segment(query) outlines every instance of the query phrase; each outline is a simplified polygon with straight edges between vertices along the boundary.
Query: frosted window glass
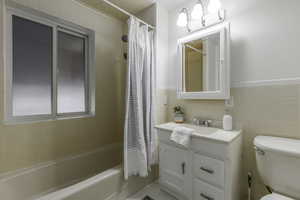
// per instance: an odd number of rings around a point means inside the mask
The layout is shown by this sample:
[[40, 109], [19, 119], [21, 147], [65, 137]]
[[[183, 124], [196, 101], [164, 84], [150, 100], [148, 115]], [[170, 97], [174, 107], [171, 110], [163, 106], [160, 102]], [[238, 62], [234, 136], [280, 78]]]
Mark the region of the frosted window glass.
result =
[[58, 113], [67, 113], [84, 112], [86, 111], [85, 104], [85, 39], [81, 37], [75, 36], [64, 32], [58, 31], [58, 60], [57, 93], [57, 105]]
[[13, 35], [13, 79], [12, 102], [13, 106], [12, 111], [14, 116], [21, 116], [45, 114], [51, 114], [52, 83], [52, 27], [44, 25], [25, 19], [13, 15], [12, 21]]

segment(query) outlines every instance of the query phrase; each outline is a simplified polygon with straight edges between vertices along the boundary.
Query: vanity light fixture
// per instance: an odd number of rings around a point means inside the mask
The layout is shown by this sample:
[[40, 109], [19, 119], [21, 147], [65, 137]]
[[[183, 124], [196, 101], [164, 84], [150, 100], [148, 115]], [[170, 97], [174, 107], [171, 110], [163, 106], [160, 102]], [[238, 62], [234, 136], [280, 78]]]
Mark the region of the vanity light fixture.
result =
[[210, 0], [207, 8], [209, 13], [213, 13], [212, 14], [219, 12], [219, 11], [221, 8], [221, 4], [220, 0]]
[[214, 14], [217, 13], [220, 21], [221, 19], [222, 21], [221, 4], [220, 0], [210, 0], [208, 5], [207, 9], [210, 14]]
[[187, 8], [183, 8], [180, 13], [177, 20], [177, 26], [182, 27], [187, 27], [187, 28], [190, 33], [190, 29], [189, 26], [190, 20], [189, 13]]
[[198, 3], [194, 6], [192, 11], [191, 16], [193, 20], [201, 20], [202, 26], [206, 26], [205, 25], [204, 5], [201, 0], [198, 0]]
[[199, 0], [197, 4], [193, 7], [192, 14], [191, 12], [192, 19], [201, 19], [203, 16], [204, 12], [204, 8], [203, 4], [201, 0]]
[[[202, 27], [208, 26], [207, 25], [206, 19], [214, 15], [215, 19], [217, 16], [217, 22], [213, 23], [214, 24], [218, 23], [224, 20], [225, 16], [225, 12], [221, 8], [222, 6], [220, 0], [207, 0], [206, 4], [203, 3], [203, 0], [197, 0], [199, 1], [195, 4], [191, 13], [191, 18], [190, 16], [187, 8], [184, 8], [180, 11], [177, 22], [177, 26], [182, 27], [186, 27], [190, 33], [191, 29], [190, 27], [191, 25], [191, 20], [195, 21], [200, 20], [201, 20]], [[208, 24], [211, 25], [213, 24]]]

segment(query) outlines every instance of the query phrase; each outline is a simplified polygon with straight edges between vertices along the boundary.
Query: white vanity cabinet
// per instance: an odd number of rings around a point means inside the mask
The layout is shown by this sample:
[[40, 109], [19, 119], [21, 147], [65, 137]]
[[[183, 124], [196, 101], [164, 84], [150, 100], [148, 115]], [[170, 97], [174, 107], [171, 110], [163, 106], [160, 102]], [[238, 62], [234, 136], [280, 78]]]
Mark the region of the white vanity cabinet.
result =
[[187, 181], [186, 183], [187, 177], [187, 167], [189, 152], [186, 150], [171, 145], [163, 144], [163, 142], [160, 146], [159, 154], [160, 158], [160, 175], [161, 179], [160, 180], [162, 185], [164, 185], [172, 191], [176, 192], [185, 196], [186, 195], [186, 189], [188, 186]]
[[[224, 131], [220, 129], [200, 127], [186, 124], [169, 123], [156, 126], [160, 143], [159, 158], [159, 166], [160, 172], [159, 181], [162, 189], [173, 195], [179, 199], [186, 200], [240, 200], [240, 185], [241, 141], [241, 131]], [[193, 133], [189, 147], [184, 147], [173, 142], [169, 139], [172, 132], [176, 126], [187, 126], [190, 128], [195, 128], [195, 132]]]

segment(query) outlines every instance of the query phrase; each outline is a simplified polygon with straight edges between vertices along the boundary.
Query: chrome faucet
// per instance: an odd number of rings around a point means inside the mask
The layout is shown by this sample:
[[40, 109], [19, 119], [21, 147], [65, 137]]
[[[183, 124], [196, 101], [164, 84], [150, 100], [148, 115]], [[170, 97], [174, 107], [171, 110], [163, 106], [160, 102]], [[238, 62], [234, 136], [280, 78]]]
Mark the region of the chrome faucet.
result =
[[204, 120], [204, 126], [206, 127], [210, 127], [212, 123], [212, 120]]
[[208, 119], [204, 120], [197, 117], [195, 117], [192, 119], [192, 123], [195, 125], [200, 126], [210, 127], [213, 121]]

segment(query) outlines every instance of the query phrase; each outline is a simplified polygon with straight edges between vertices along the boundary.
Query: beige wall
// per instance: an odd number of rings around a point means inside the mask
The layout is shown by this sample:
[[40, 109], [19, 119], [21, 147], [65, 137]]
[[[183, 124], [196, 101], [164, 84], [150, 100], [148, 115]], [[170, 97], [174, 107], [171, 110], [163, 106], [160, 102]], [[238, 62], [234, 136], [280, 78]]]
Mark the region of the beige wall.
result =
[[[124, 65], [122, 55], [121, 36], [123, 32], [123, 22], [101, 14], [81, 5], [75, 1], [71, 0], [16, 0], [16, 2], [23, 4], [88, 28], [95, 30], [96, 36], [96, 117], [43, 122], [17, 125], [8, 125], [0, 124], [0, 173], [21, 168], [30, 166], [37, 163], [56, 159], [71, 155], [93, 150], [107, 144], [111, 144], [117, 142], [121, 142], [122, 134], [120, 127], [122, 123], [121, 118], [123, 95], [121, 92], [124, 84]], [[0, 116], [3, 117], [3, 109], [4, 105], [3, 100], [4, 91], [3, 76], [3, 71], [1, 71], [0, 92], [1, 105]], [[1, 56], [3, 53], [3, 46], [0, 42], [1, 48]], [[3, 62], [1, 62], [1, 70], [3, 69]], [[1, 7], [5, 1], [1, 0]], [[3, 16], [3, 12], [1, 8], [1, 18]]]
[[156, 15], [157, 11], [156, 13], [157, 6], [156, 8], [156, 3], [155, 3], [150, 6], [137, 13], [136, 12], [136, 16], [145, 21], [145, 22], [150, 24], [151, 25], [155, 26], [157, 22], [156, 21]]
[[[253, 190], [254, 199], [257, 200], [267, 192], [263, 185], [257, 172], [255, 157], [255, 153], [253, 147], [253, 140], [256, 135], [267, 135], [285, 137], [296, 138], [300, 139], [300, 85], [284, 85], [280, 86], [268, 86], [245, 88], [235, 88], [231, 90], [231, 92], [234, 98], [234, 107], [230, 111], [233, 117], [235, 129], [241, 128], [243, 131], [243, 156], [242, 160], [243, 170], [243, 175], [241, 178], [241, 183], [243, 186], [243, 199], [246, 199], [247, 189], [247, 173], [252, 172], [254, 177]], [[212, 101], [190, 100], [178, 100], [176, 97], [176, 90], [167, 90], [168, 96], [168, 121], [172, 121], [172, 108], [178, 104], [183, 106], [186, 112], [187, 121], [189, 121], [195, 116], [206, 118], [214, 119], [215, 123], [215, 126], [221, 126], [225, 108], [224, 101]]]

